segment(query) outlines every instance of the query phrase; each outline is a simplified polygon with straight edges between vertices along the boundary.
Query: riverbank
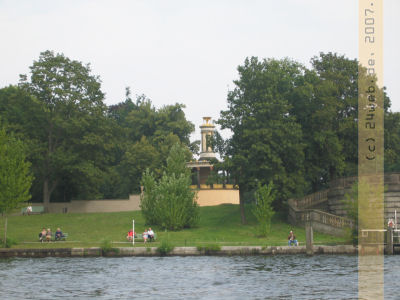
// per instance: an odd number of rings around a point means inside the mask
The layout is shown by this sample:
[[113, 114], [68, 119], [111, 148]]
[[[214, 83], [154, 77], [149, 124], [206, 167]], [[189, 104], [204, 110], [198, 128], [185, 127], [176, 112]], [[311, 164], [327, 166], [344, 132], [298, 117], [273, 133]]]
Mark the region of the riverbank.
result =
[[[164, 256], [166, 255], [160, 253], [156, 247], [124, 247], [107, 249], [106, 251], [99, 247], [92, 247], [88, 248], [75, 248], [41, 249], [0, 249], [0, 258], [24, 257], [27, 258], [62, 257], [118, 257], [141, 256]], [[267, 247], [255, 246], [224, 246], [217, 250], [201, 249], [197, 247], [176, 247], [170, 252], [165, 256], [201, 256], [210, 255], [216, 256], [253, 255], [283, 255], [306, 254], [306, 246], [271, 246]], [[327, 246], [321, 245], [313, 247], [314, 254], [342, 254], [353, 255], [357, 254], [357, 248], [351, 245], [347, 245]]]
[[[129, 246], [126, 239], [126, 233], [132, 226], [132, 220], [135, 220], [135, 231], [139, 234], [148, 228], [140, 211], [105, 213], [86, 213], [46, 214], [26, 216], [12, 216], [8, 218], [8, 238], [16, 242], [11, 248], [39, 248], [43, 249], [56, 248], [81, 248], [100, 247], [103, 241], [110, 241], [113, 247]], [[256, 220], [251, 212], [252, 206], [246, 206], [247, 225], [241, 224], [239, 205], [220, 205], [218, 206], [200, 208], [200, 221], [197, 227], [174, 232], [161, 230], [155, 226], [151, 226], [157, 235], [157, 241], [151, 246], [158, 247], [164, 239], [176, 247], [196, 247], [200, 245], [241, 246], [287, 246], [287, 237], [290, 230], [294, 230], [295, 234], [301, 245], [305, 245], [305, 232], [304, 227], [298, 227], [288, 224], [286, 213], [276, 213], [273, 218], [270, 233], [265, 237], [257, 236]], [[68, 233], [68, 238], [66, 242], [38, 243], [38, 233], [44, 228], [51, 228], [53, 232], [59, 227], [64, 232]], [[347, 239], [314, 232], [314, 245], [331, 245], [346, 244]], [[0, 240], [3, 235], [4, 220], [0, 217]], [[144, 243], [139, 243], [135, 246], [147, 247]]]

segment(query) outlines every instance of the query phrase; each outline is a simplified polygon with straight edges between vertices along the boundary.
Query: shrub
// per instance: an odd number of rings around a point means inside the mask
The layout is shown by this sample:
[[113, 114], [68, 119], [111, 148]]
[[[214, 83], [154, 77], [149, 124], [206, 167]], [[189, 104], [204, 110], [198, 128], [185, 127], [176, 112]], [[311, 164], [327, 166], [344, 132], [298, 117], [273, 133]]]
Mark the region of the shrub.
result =
[[103, 255], [107, 255], [113, 253], [119, 253], [119, 249], [115, 248], [112, 247], [112, 242], [109, 240], [103, 240], [100, 247], [102, 250]]
[[217, 244], [211, 244], [207, 245], [197, 246], [197, 250], [201, 252], [204, 252], [204, 254], [209, 255], [214, 254], [220, 251], [221, 250], [221, 246]]
[[168, 241], [170, 240], [163, 240], [160, 245], [157, 249], [157, 251], [161, 256], [165, 256], [171, 252], [172, 250], [173, 252], [174, 246]]
[[174, 230], [178, 230], [195, 226], [199, 218], [199, 208], [195, 198], [196, 194], [190, 187], [191, 180], [190, 175], [186, 166], [185, 149], [178, 144], [171, 149], [167, 162], [167, 166], [161, 179], [157, 181], [153, 173], [146, 170], [142, 178], [142, 184], [144, 187], [144, 193], [141, 199], [141, 209], [147, 224], [158, 225], [163, 229]]
[[266, 236], [268, 232], [269, 234], [271, 222], [272, 217], [275, 213], [271, 205], [274, 200], [276, 196], [275, 192], [273, 190], [273, 185], [272, 181], [267, 185], [262, 185], [258, 182], [258, 187], [255, 193], [256, 204], [253, 210], [253, 213], [256, 218], [258, 222], [258, 229], [260, 236]]
[[4, 245], [6, 249], [7, 248], [11, 248], [13, 245], [17, 245], [17, 243], [14, 239], [8, 238], [6, 239], [6, 243], [4, 243], [4, 239], [0, 239], [0, 245]]

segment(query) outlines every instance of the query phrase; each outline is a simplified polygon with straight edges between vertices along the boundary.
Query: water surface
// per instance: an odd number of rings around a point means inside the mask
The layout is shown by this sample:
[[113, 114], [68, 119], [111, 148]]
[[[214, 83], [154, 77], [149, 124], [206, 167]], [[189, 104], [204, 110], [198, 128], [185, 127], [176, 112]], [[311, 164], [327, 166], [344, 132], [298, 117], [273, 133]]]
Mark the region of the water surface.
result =
[[[79, 258], [51, 258], [31, 259], [21, 258], [0, 260], [0, 299], [55, 299], [59, 298], [72, 299], [189, 299], [357, 299], [357, 257], [342, 255], [335, 256], [321, 255], [310, 257], [299, 255], [285, 256], [220, 257], [171, 257]], [[390, 276], [385, 276], [385, 299], [394, 299], [398, 289], [396, 282], [400, 274], [400, 261], [398, 255], [385, 258], [385, 265], [390, 267]]]

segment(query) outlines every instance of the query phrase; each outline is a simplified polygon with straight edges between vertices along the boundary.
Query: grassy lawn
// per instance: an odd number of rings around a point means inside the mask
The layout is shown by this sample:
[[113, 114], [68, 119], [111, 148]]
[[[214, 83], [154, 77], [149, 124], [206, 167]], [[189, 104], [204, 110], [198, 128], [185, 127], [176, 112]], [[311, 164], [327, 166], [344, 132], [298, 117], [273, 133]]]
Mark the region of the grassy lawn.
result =
[[[103, 240], [113, 241], [113, 246], [117, 247], [132, 246], [132, 244], [126, 243], [126, 234], [132, 225], [132, 219], [135, 220], [135, 233], [142, 233], [145, 228], [144, 219], [139, 211], [132, 212], [72, 214], [48, 214], [25, 216], [12, 216], [8, 218], [8, 237], [19, 243], [12, 248], [45, 248], [86, 247], [99, 247]], [[246, 210], [246, 214], [248, 221], [248, 225], [241, 225], [239, 207], [238, 205], [221, 205], [212, 207], [200, 207], [200, 222], [197, 228], [183, 230], [178, 232], [162, 231], [155, 226], [151, 226], [157, 235], [157, 241], [152, 243], [135, 243], [135, 246], [158, 246], [162, 240], [168, 239], [175, 246], [195, 246], [211, 244], [228, 245], [250, 245], [271, 246], [286, 245], [288, 232], [293, 229], [301, 245], [305, 245], [305, 228], [294, 227], [287, 223], [286, 215], [276, 214], [272, 222], [270, 234], [266, 237], [257, 237], [255, 227], [256, 223], [249, 206]], [[54, 233], [58, 226], [69, 235], [68, 240], [64, 242], [37, 243], [39, 233], [43, 227], [51, 228]], [[314, 232], [314, 244], [339, 244], [346, 243], [345, 239]], [[4, 218], [0, 218], [0, 236], [4, 237]]]

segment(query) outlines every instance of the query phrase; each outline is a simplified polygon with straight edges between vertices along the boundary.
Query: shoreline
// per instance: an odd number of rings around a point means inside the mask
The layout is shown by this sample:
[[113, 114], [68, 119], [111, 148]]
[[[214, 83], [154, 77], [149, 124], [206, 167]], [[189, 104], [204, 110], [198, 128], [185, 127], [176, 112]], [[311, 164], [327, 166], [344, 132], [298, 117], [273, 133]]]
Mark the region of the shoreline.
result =
[[[158, 252], [156, 247], [126, 247], [112, 248], [105, 251], [101, 247], [79, 248], [63, 248], [41, 249], [34, 248], [26, 249], [0, 248], [0, 258], [16, 258], [14, 257], [31, 258], [58, 257], [128, 257], [135, 256], [142, 257], [146, 256], [150, 257], [171, 256], [241, 256], [239, 255], [248, 256], [262, 255], [267, 256], [284, 255], [307, 254], [305, 246], [271, 246], [267, 247], [257, 246], [222, 246], [220, 250], [198, 250], [197, 247], [176, 247], [166, 255], [163, 255]], [[322, 246], [324, 245], [313, 246], [313, 253], [317, 254], [334, 255], [338, 254], [357, 255], [358, 248], [352, 245]]]

